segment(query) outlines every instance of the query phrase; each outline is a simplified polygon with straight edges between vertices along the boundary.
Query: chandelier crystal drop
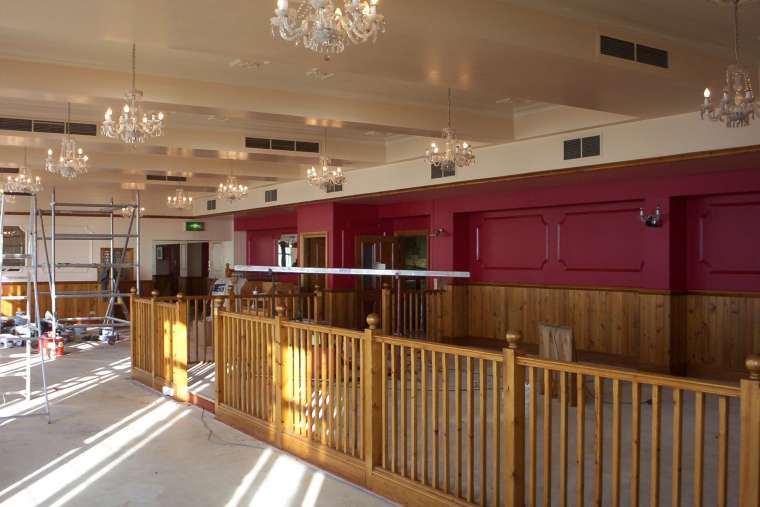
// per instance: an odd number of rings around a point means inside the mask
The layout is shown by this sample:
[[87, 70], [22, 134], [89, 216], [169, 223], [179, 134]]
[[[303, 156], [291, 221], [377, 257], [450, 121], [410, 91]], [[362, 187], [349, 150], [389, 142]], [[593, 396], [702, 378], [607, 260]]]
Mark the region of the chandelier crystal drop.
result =
[[239, 183], [235, 176], [229, 175], [225, 182], [219, 184], [218, 191], [218, 197], [221, 199], [225, 199], [230, 202], [242, 199], [248, 195], [248, 186]]
[[[120, 215], [124, 218], [130, 218], [134, 215], [136, 210], [137, 210], [136, 206], [125, 206], [120, 209]], [[140, 206], [137, 217], [143, 217], [145, 212], [145, 208]]]
[[76, 141], [71, 137], [70, 128], [70, 104], [67, 104], [67, 117], [64, 126], [65, 135], [61, 142], [61, 146], [58, 158], [56, 159], [52, 148], [48, 149], [47, 157], [45, 165], [46, 171], [68, 179], [73, 179], [79, 176], [87, 173], [87, 164], [89, 159], [82, 148], [77, 146]]
[[726, 127], [733, 128], [749, 126], [760, 108], [754, 97], [750, 73], [740, 65], [739, 46], [739, 0], [734, 0], [733, 5], [734, 39], [734, 52], [735, 62], [727, 67], [722, 97], [716, 105], [713, 101], [708, 87], [704, 92], [704, 101], [701, 108], [701, 118], [725, 123]]
[[426, 163], [435, 167], [440, 167], [448, 170], [456, 168], [467, 167], [474, 163], [476, 157], [470, 144], [466, 142], [461, 142], [457, 139], [456, 134], [452, 126], [453, 116], [452, 96], [451, 89], [448, 90], [448, 127], [443, 130], [443, 138], [441, 144], [435, 142], [431, 143], [430, 148], [426, 150], [425, 159]]
[[[37, 194], [43, 189], [40, 176], [32, 177], [27, 165], [27, 150], [25, 147], [24, 152], [24, 162], [16, 176], [8, 176], [2, 188], [3, 193], [14, 193]], [[12, 202], [15, 201], [15, 195], [6, 195], [6, 201]]]
[[345, 0], [341, 10], [338, 0], [302, 0], [296, 9], [289, 9], [287, 0], [278, 0], [275, 15], [270, 19], [273, 36], [279, 35], [282, 39], [324, 55], [339, 54], [343, 52], [347, 43], [357, 45], [370, 41], [375, 42], [379, 34], [386, 32], [384, 16], [377, 13], [378, 0]]
[[180, 189], [176, 189], [175, 194], [167, 197], [167, 206], [170, 208], [183, 210], [191, 208], [193, 203], [193, 198], [185, 193], [184, 189], [178, 188]]
[[164, 116], [163, 112], [144, 112], [141, 104], [143, 92], [136, 88], [136, 46], [132, 44], [132, 88], [125, 95], [126, 101], [117, 120], [113, 120], [113, 110], [108, 108], [101, 126], [101, 134], [107, 137], [118, 139], [127, 144], [141, 144], [153, 137], [159, 137], [165, 135]]
[[345, 183], [346, 178], [341, 167], [333, 167], [329, 158], [325, 156], [321, 156], [319, 165], [322, 168], [318, 170], [314, 165], [307, 170], [307, 179], [308, 183], [323, 190], [328, 190], [330, 187], [341, 186]]

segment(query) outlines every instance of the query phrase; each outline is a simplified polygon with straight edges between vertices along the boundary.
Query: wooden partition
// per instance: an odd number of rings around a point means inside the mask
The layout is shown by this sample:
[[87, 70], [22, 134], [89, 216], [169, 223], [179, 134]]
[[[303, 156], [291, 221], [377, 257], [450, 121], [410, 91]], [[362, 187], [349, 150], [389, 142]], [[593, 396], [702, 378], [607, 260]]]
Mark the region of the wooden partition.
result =
[[175, 302], [158, 301], [156, 290], [151, 298], [138, 298], [134, 292], [131, 298], [130, 310], [131, 316], [132, 366], [132, 377], [137, 380], [153, 388], [161, 390], [165, 387], [170, 388], [173, 396], [179, 400], [184, 401], [188, 400], [187, 376], [188, 360], [188, 310], [187, 301], [180, 295]]
[[444, 334], [444, 309], [446, 291], [438, 290], [405, 290], [400, 292], [400, 305], [398, 300], [399, 294], [386, 285], [382, 289], [381, 317], [383, 333], [415, 338], [424, 338], [434, 341], [440, 341]]
[[611, 505], [672, 504], [757, 506], [760, 498], [760, 359], [747, 361], [753, 377], [739, 386], [638, 371], [540, 359], [519, 353], [519, 334], [510, 333], [509, 347], [498, 353], [407, 338], [384, 336], [378, 332], [379, 316], [369, 316], [370, 328], [362, 332], [285, 320], [282, 307], [275, 318], [225, 312], [217, 308], [215, 318], [217, 357], [217, 418], [387, 497], [408, 505]]
[[235, 304], [232, 308], [238, 312], [267, 317], [274, 317], [276, 307], [282, 307], [284, 311], [284, 317], [289, 320], [295, 320], [321, 323], [324, 319], [324, 294], [318, 287], [315, 292], [298, 293], [257, 294], [243, 297], [233, 297]]

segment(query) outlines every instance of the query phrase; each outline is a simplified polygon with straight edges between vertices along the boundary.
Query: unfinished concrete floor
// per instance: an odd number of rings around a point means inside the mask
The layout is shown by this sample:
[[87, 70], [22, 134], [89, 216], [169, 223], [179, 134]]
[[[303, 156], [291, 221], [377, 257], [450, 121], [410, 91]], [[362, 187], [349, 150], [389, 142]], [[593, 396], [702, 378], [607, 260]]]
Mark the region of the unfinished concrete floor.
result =
[[[216, 421], [212, 415], [194, 407], [163, 398], [130, 379], [129, 342], [111, 346], [94, 344], [47, 365], [51, 401], [52, 425], [39, 416], [0, 420], [0, 505], [5, 506], [191, 506], [317, 506], [391, 505], [387, 501], [353, 486]], [[0, 350], [0, 393], [11, 393], [0, 399], [0, 416], [23, 414], [41, 405], [39, 397], [28, 404], [19, 393], [23, 388], [23, 348]], [[35, 366], [33, 387], [39, 394], [40, 370]]]

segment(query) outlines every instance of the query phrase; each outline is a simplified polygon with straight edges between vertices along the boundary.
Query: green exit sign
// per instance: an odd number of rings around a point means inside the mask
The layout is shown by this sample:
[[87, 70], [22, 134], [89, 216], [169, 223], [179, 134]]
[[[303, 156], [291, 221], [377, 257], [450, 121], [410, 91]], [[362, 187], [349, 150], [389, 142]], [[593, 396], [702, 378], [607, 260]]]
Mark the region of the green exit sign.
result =
[[204, 231], [205, 229], [205, 223], [203, 222], [193, 221], [189, 221], [185, 223], [186, 227], [186, 231], [195, 232]]

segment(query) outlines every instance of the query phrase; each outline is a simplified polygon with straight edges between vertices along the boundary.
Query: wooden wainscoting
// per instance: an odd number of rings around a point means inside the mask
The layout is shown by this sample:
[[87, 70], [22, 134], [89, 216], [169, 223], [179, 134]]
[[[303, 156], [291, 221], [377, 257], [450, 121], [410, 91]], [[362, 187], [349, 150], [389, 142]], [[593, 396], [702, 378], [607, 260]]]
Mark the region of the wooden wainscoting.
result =
[[326, 289], [324, 292], [324, 320], [332, 326], [353, 329], [362, 329], [362, 323], [366, 317], [359, 314], [358, 295], [354, 289], [341, 290], [335, 289]]
[[506, 331], [510, 329], [522, 332], [528, 348], [538, 346], [538, 323], [543, 322], [569, 326], [573, 328], [577, 348], [584, 359], [628, 365], [655, 371], [730, 379], [740, 378], [744, 371], [744, 359], [750, 354], [760, 352], [760, 294], [684, 294], [624, 289], [604, 289], [472, 284], [449, 287], [444, 306], [443, 336], [490, 340], [492, 345], [503, 342]]

